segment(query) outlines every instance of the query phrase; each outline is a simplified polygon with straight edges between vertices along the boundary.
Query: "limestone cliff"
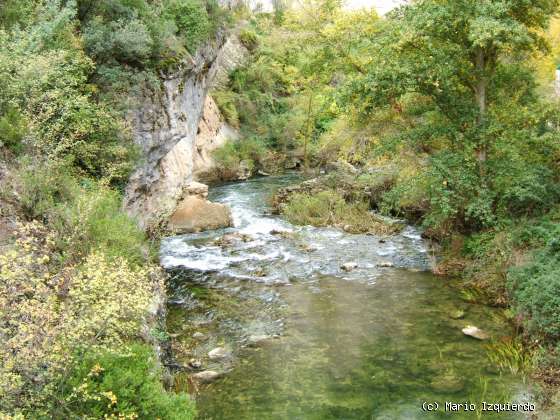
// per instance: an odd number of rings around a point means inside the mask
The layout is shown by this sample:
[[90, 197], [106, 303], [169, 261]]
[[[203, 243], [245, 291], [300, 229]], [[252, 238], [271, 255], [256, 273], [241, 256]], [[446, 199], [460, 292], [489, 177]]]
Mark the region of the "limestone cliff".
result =
[[184, 193], [184, 189], [193, 179], [193, 173], [200, 173], [209, 169], [212, 164], [210, 153], [230, 138], [236, 137], [235, 130], [224, 123], [216, 105], [207, 93], [215, 79], [216, 74], [224, 75], [224, 65], [231, 71], [232, 55], [239, 54], [231, 50], [233, 44], [238, 49], [239, 42], [231, 42], [224, 32], [219, 32], [213, 41], [199, 50], [194, 57], [173, 73], [161, 75], [161, 90], [154, 92], [146, 92], [139, 108], [133, 112], [131, 120], [135, 142], [140, 147], [142, 155], [141, 163], [131, 177], [125, 193], [125, 207], [130, 214], [137, 219], [142, 228], [148, 230], [161, 226], [173, 212]]

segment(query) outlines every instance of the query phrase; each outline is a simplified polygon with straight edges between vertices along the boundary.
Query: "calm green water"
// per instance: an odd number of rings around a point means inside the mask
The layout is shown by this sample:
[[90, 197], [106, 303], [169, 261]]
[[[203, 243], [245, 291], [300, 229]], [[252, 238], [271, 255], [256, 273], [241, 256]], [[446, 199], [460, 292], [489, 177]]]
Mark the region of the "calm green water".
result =
[[[448, 280], [434, 277], [427, 270], [427, 251], [417, 232], [411, 227], [395, 238], [381, 238], [365, 235], [351, 235], [331, 229], [295, 228], [279, 218], [266, 215], [266, 198], [274, 187], [294, 181], [288, 177], [260, 179], [240, 184], [231, 184], [215, 189], [213, 200], [229, 203], [237, 223], [235, 229], [169, 238], [162, 243], [162, 264], [175, 274], [171, 287], [168, 324], [177, 361], [184, 364], [192, 357], [202, 360], [204, 368], [224, 373], [222, 378], [211, 384], [199, 386], [196, 398], [201, 419], [375, 419], [478, 418], [475, 412], [445, 413], [443, 409], [445, 402], [482, 402], [525, 401], [528, 397], [522, 379], [498, 370], [488, 361], [486, 344], [463, 335], [460, 329], [470, 323], [484, 329], [496, 340], [512, 333], [498, 310], [463, 302]], [[206, 354], [218, 345], [232, 351], [233, 357], [222, 361], [209, 361]], [[233, 232], [245, 234], [244, 238], [224, 246], [214, 241], [224, 234]], [[505, 413], [498, 416], [485, 412], [481, 418], [524, 418], [523, 414]], [[439, 402], [441, 410], [430, 413], [421, 410], [424, 402]], [[359, 267], [347, 273], [339, 267], [347, 261], [355, 261]], [[251, 337], [264, 335], [270, 338], [256, 345], [250, 345]], [[449, 316], [460, 308], [466, 313], [464, 319], [454, 320]], [[192, 339], [194, 331], [205, 333], [205, 340]]]

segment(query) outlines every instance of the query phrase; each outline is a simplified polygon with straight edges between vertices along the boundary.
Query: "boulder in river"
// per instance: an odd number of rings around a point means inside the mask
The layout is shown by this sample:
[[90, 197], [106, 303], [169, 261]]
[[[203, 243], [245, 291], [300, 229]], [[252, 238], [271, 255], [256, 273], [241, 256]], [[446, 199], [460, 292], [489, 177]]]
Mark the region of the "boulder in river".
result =
[[484, 331], [474, 326], [469, 325], [462, 329], [463, 334], [474, 338], [480, 340], [485, 340], [489, 338], [489, 335]]
[[232, 226], [232, 219], [231, 212], [228, 206], [217, 203], [213, 203], [199, 196], [191, 195], [182, 200], [171, 217], [169, 223], [169, 227], [172, 232], [179, 233], [189, 233], [215, 229]]
[[347, 262], [341, 265], [341, 269], [347, 272], [349, 272], [358, 267], [358, 263], [356, 262]]
[[206, 370], [206, 371], [199, 372], [192, 375], [192, 378], [202, 383], [209, 383], [217, 379], [221, 376], [221, 374], [215, 371], [210, 370]]
[[208, 356], [210, 360], [219, 360], [227, 358], [231, 355], [225, 348], [221, 347], [217, 347], [209, 352]]

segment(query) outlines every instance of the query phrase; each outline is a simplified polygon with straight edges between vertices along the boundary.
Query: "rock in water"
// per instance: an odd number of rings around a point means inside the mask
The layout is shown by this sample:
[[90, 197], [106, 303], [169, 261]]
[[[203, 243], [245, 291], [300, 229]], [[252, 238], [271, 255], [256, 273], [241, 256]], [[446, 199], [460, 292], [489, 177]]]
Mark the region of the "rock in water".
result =
[[202, 366], [202, 362], [196, 359], [191, 359], [188, 364], [189, 367], [193, 369], [200, 369]]
[[198, 196], [188, 196], [178, 205], [169, 222], [169, 228], [172, 232], [179, 233], [190, 233], [232, 226], [232, 218], [230, 209], [226, 205], [210, 202]]
[[215, 371], [210, 370], [206, 370], [206, 371], [199, 372], [192, 375], [192, 378], [202, 383], [209, 383], [217, 379], [221, 376], [221, 374]]
[[349, 272], [358, 267], [358, 266], [357, 262], [348, 262], [341, 265], [341, 269], [347, 272]]
[[464, 388], [464, 383], [462, 379], [452, 373], [447, 373], [442, 376], [437, 377], [432, 380], [430, 384], [431, 389], [437, 392], [446, 393], [456, 393], [460, 391]]
[[479, 340], [485, 340], [489, 338], [488, 334], [484, 331], [480, 329], [475, 326], [468, 325], [468, 326], [462, 329], [463, 334], [475, 338]]
[[452, 319], [456, 319], [455, 320], [464, 318], [465, 314], [464, 310], [460, 309], [455, 309], [457, 310], [453, 310], [449, 313], [449, 317]]
[[266, 343], [266, 342], [270, 340], [271, 337], [267, 335], [251, 335], [248, 339], [248, 345], [256, 347]]
[[230, 356], [230, 354], [226, 349], [222, 347], [219, 347], [212, 350], [208, 353], [208, 356], [210, 360], [218, 360], [226, 358]]
[[195, 332], [192, 336], [194, 339], [199, 340], [205, 340], [206, 336], [203, 333], [199, 332]]
[[377, 267], [394, 267], [394, 264], [392, 262], [388, 261], [383, 261], [379, 263], [378, 262]]

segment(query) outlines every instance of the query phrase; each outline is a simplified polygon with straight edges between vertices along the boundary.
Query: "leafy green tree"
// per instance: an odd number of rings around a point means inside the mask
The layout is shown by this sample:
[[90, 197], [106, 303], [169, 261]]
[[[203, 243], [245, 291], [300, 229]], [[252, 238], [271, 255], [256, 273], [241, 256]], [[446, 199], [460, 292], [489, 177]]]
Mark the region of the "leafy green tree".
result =
[[466, 221], [473, 227], [495, 224], [495, 213], [508, 214], [513, 207], [518, 209], [522, 207], [504, 198], [522, 195], [526, 213], [543, 210], [543, 203], [526, 200], [528, 189], [546, 185], [550, 193], [544, 196], [545, 201], [554, 197], [554, 164], [545, 156], [558, 147], [554, 127], [546, 122], [556, 118], [538, 104], [533, 75], [524, 64], [533, 53], [546, 47], [541, 34], [560, 3], [555, 0], [528, 1], [522, 0], [458, 0], [452, 1], [420, 0], [404, 6], [391, 13], [383, 30], [376, 36], [372, 53], [375, 58], [367, 68], [366, 74], [354, 83], [346, 102], [355, 105], [354, 109], [364, 122], [383, 111], [391, 111], [394, 121], [401, 121], [400, 131], [386, 139], [393, 146], [407, 144], [418, 154], [427, 153], [431, 162], [428, 172], [432, 215], [430, 224], [452, 223], [457, 220]]

